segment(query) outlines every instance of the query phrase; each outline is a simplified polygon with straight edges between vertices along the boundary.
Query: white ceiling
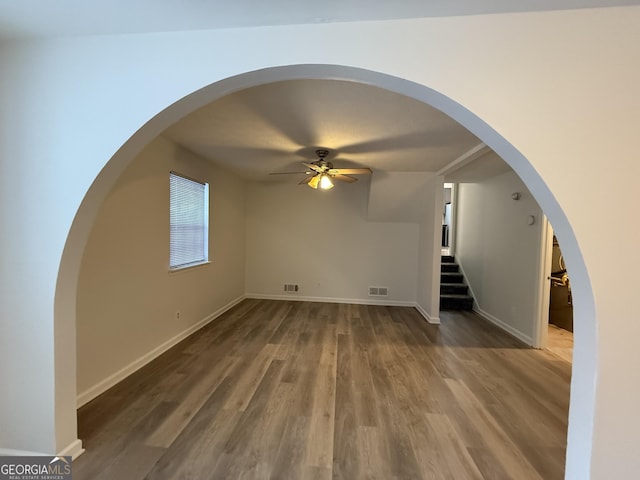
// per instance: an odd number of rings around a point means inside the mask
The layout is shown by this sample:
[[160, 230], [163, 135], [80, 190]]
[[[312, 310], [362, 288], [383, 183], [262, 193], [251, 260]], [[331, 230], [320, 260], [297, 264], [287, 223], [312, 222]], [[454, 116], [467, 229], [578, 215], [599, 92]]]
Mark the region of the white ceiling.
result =
[[262, 181], [287, 179], [292, 177], [268, 176], [270, 172], [305, 171], [300, 163], [316, 160], [316, 148], [329, 148], [330, 158], [336, 168], [366, 166], [376, 171], [398, 171], [403, 172], [426, 171], [437, 172], [479, 144], [480, 140], [459, 124], [434, 108], [413, 99], [372, 86], [350, 82], [331, 80], [294, 80], [273, 83], [236, 92], [194, 112], [170, 127], [164, 134], [190, 150], [248, 179]]
[[571, 9], [638, 4], [638, 0], [396, 0], [327, 0], [323, 1], [297, 0], [98, 0], [0, 0], [0, 38], [133, 33], [245, 27], [254, 26], [381, 20], [427, 17]]

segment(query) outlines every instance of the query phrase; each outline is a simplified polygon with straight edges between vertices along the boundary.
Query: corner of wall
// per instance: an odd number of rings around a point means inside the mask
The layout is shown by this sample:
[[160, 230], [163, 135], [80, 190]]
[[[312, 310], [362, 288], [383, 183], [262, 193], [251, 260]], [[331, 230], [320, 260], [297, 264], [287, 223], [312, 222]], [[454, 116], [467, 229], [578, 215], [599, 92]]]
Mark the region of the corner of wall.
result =
[[420, 304], [416, 303], [415, 306], [416, 310], [426, 319], [428, 323], [437, 325], [441, 323], [440, 320], [439, 316], [431, 316]]

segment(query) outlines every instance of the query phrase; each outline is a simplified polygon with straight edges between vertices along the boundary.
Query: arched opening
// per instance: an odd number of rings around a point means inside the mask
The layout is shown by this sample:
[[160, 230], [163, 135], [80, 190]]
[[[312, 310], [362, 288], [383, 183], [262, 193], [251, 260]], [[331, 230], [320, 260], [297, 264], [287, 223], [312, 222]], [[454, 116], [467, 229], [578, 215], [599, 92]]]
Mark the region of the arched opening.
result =
[[[77, 214], [67, 240], [60, 267], [55, 302], [56, 348], [73, 348], [70, 344], [75, 341], [75, 320], [76, 290], [81, 259], [93, 221], [102, 202], [120, 174], [147, 143], [180, 117], [234, 91], [249, 87], [285, 79], [338, 79], [369, 84], [411, 97], [441, 110], [480, 138], [506, 161], [526, 184], [550, 220], [563, 246], [567, 263], [572, 272], [576, 314], [582, 320], [576, 327], [576, 342], [572, 386], [572, 399], [569, 430], [568, 463], [589, 457], [593, 406], [593, 382], [595, 367], [590, 353], [595, 350], [595, 313], [589, 278], [576, 240], [568, 221], [549, 188], [527, 159], [506, 139], [502, 137], [489, 125], [455, 101], [425, 86], [387, 75], [354, 68], [323, 65], [300, 65], [261, 70], [226, 79], [195, 92], [172, 105], [152, 119], [130, 138], [107, 164], [88, 192]], [[69, 395], [63, 400], [74, 403], [75, 388], [67, 384], [63, 390]], [[75, 371], [75, 363], [63, 366], [68, 371]]]

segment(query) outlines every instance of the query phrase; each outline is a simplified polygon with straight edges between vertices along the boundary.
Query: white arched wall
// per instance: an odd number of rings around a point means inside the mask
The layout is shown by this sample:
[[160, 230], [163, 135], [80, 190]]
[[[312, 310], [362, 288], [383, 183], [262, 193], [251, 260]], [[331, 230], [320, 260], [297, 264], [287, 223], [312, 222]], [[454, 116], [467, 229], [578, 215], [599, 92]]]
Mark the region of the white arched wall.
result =
[[[56, 296], [56, 318], [71, 319], [75, 322], [76, 289], [80, 264], [90, 229], [102, 202], [121, 173], [144, 147], [161, 132], [187, 112], [193, 111], [234, 91], [275, 81], [305, 78], [346, 80], [370, 84], [412, 97], [439, 109], [458, 121], [499, 153], [521, 177], [544, 210], [566, 250], [566, 257], [572, 271], [572, 284], [577, 314], [581, 321], [576, 327], [576, 340], [577, 348], [588, 342], [586, 349], [591, 355], [595, 350], [595, 316], [591, 288], [586, 269], [575, 237], [563, 212], [547, 186], [524, 156], [487, 124], [456, 102], [425, 86], [387, 75], [350, 67], [326, 65], [299, 65], [266, 69], [232, 77], [206, 87], [174, 103], [142, 127], [114, 156], [105, 167], [92, 185], [80, 208], [71, 228], [61, 263]], [[581, 391], [581, 404], [573, 416], [578, 418], [584, 432], [588, 433], [592, 405], [594, 366], [592, 362], [585, 363], [577, 354], [574, 363], [574, 382], [572, 388]]]
[[[568, 264], [576, 278], [576, 345], [570, 417], [567, 478], [622, 477], [640, 467], [636, 452], [640, 427], [636, 407], [640, 389], [640, 374], [626, 370], [624, 380], [617, 375], [621, 366], [638, 364], [637, 339], [640, 331], [628, 302], [617, 302], [618, 295], [634, 298], [634, 275], [621, 270], [603, 255], [611, 245], [604, 221], [618, 225], [617, 249], [625, 252], [628, 271], [640, 270], [640, 255], [634, 249], [639, 234], [632, 221], [640, 196], [634, 182], [639, 170], [635, 158], [639, 103], [636, 87], [640, 82], [637, 64], [640, 53], [637, 31], [640, 9], [632, 7], [593, 10], [245, 29], [48, 40], [0, 45], [0, 116], [0, 221], [12, 235], [2, 236], [0, 300], [4, 308], [0, 334], [1, 381], [12, 388], [0, 398], [0, 449], [54, 453], [77, 449], [75, 417], [74, 291], [79, 259], [95, 209], [131, 157], [170, 122], [210, 99], [248, 85], [280, 79], [280, 75], [344, 78], [371, 83], [412, 96], [442, 109], [483, 139], [514, 167], [550, 218], [564, 246]], [[292, 66], [312, 63], [347, 67]], [[611, 208], [612, 191], [619, 204]]]

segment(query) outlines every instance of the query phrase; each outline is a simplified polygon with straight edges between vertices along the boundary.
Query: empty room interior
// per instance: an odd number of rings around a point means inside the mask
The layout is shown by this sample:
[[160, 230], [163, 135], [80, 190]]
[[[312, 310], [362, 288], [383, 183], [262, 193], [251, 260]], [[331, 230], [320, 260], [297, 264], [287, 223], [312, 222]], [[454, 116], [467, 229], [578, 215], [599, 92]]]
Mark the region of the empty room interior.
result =
[[[640, 471], [640, 382], [637, 313], [629, 299], [637, 295], [638, 239], [637, 136], [640, 114], [640, 0], [587, 0], [335, 2], [220, 2], [29, 1], [0, 3], [0, 336], [0, 468], [20, 457], [47, 457], [73, 468], [74, 479], [270, 478], [275, 479], [626, 479]], [[621, 262], [609, 258], [612, 247], [620, 251]]]
[[[537, 293], [546, 218], [522, 181], [502, 159], [457, 122], [424, 103], [376, 87], [334, 80], [298, 80], [271, 83], [230, 94], [184, 117], [150, 142], [124, 171], [100, 208], [82, 258], [77, 299], [77, 373], [79, 435], [86, 450], [74, 463], [76, 478], [360, 478], [563, 478], [571, 363], [539, 347]], [[170, 268], [173, 204], [171, 175], [208, 186], [206, 259], [184, 268]], [[446, 294], [454, 275], [460, 275], [465, 294]], [[472, 304], [445, 303], [466, 296]], [[330, 188], [322, 188], [323, 174], [333, 182]], [[452, 224], [445, 240], [442, 224]]]

